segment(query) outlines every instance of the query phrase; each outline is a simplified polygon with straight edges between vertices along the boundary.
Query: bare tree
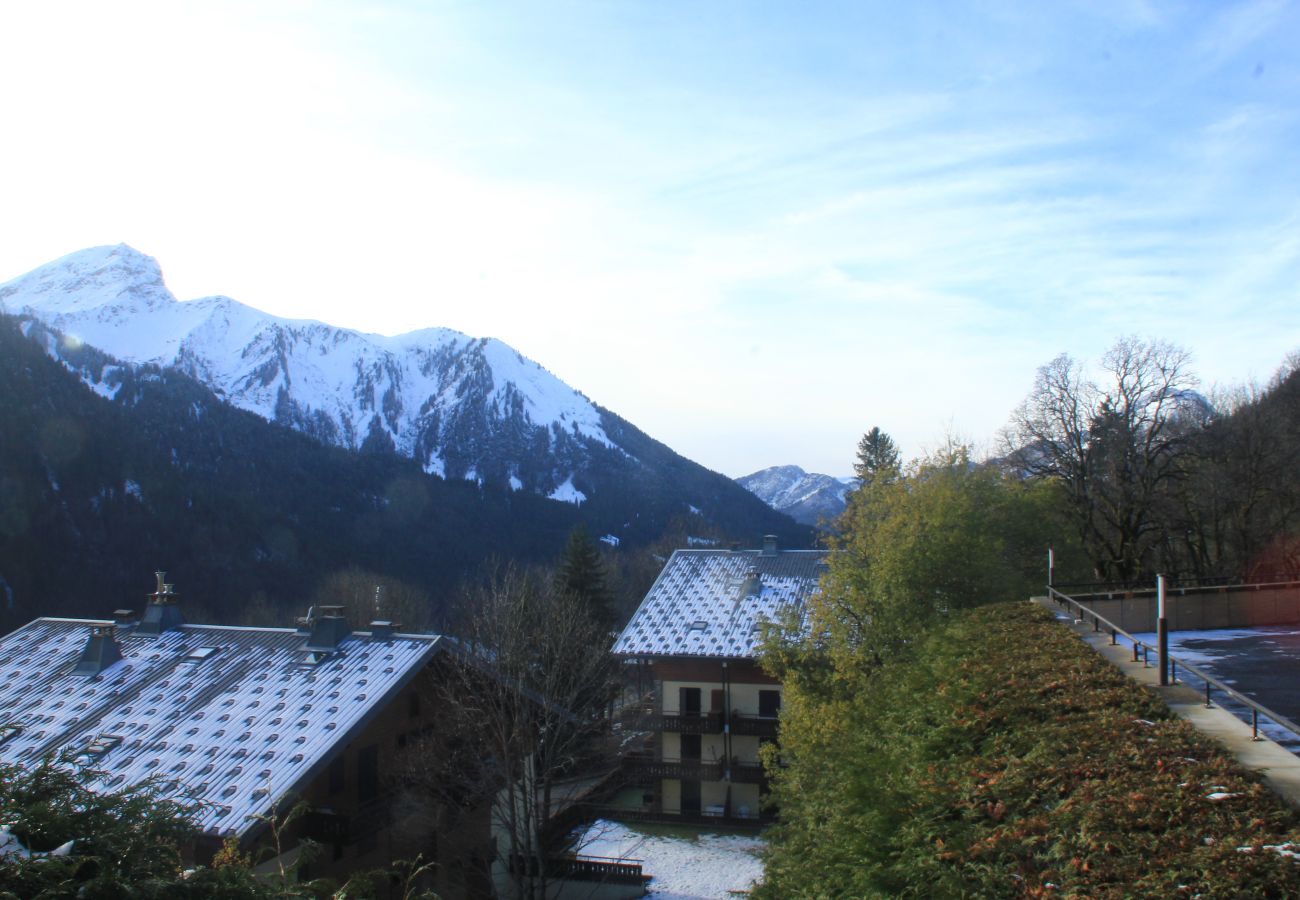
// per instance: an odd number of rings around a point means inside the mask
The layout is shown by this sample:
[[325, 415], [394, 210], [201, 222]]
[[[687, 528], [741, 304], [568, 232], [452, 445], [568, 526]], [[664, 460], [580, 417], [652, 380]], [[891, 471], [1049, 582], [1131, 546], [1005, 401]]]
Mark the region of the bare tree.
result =
[[615, 679], [608, 635], [581, 598], [568, 591], [557, 591], [547, 574], [507, 565], [463, 597], [463, 616], [455, 628], [455, 653], [445, 654], [446, 664], [430, 679], [428, 691], [439, 712], [439, 728], [411, 747], [404, 776], [407, 790], [427, 797], [440, 818], [438, 831], [454, 832], [475, 816], [489, 815], [500, 859], [515, 897], [534, 900], [546, 897], [553, 816], [565, 803], [562, 794], [578, 776], [601, 771], [601, 761], [613, 761], [613, 750], [607, 745], [604, 712]]
[[422, 632], [428, 629], [434, 617], [433, 603], [426, 591], [395, 578], [352, 566], [331, 573], [322, 579], [312, 596], [312, 604], [318, 606], [340, 606], [353, 629], [364, 630], [373, 620], [388, 620], [400, 625], [406, 632]]
[[1064, 486], [1078, 534], [1099, 578], [1126, 581], [1144, 573], [1144, 566], [1161, 529], [1158, 506], [1167, 487], [1176, 477], [1191, 434], [1198, 428], [1207, 409], [1193, 390], [1198, 381], [1189, 369], [1189, 353], [1167, 342], [1129, 337], [1118, 340], [1101, 360], [1102, 380], [1090, 380], [1081, 364], [1064, 353], [1039, 369], [1031, 393], [1015, 412], [1004, 436], [1008, 460], [1028, 476], [1058, 479]]

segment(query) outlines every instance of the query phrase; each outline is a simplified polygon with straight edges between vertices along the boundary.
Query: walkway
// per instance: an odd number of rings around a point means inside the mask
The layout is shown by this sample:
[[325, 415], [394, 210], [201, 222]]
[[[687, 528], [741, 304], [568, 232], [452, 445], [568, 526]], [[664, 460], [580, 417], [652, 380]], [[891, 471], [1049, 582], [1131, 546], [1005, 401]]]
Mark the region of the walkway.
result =
[[1202, 693], [1182, 684], [1160, 687], [1158, 667], [1133, 662], [1131, 647], [1123, 644], [1111, 645], [1108, 632], [1095, 632], [1091, 626], [1067, 616], [1059, 606], [1045, 597], [1033, 597], [1032, 601], [1042, 606], [1125, 674], [1154, 691], [1174, 713], [1185, 719], [1204, 734], [1220, 742], [1242, 765], [1259, 773], [1266, 784], [1294, 808], [1300, 809], [1300, 758], [1270, 740], [1253, 740], [1250, 726], [1218, 706], [1206, 708]]

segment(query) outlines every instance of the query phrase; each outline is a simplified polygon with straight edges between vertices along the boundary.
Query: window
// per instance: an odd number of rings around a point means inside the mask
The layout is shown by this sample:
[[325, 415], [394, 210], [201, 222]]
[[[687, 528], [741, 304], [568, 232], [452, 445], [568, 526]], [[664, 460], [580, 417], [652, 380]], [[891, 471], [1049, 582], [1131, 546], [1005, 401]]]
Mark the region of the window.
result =
[[357, 783], [358, 801], [362, 803], [375, 799], [378, 795], [379, 780], [378, 775], [378, 745], [371, 745], [360, 750], [357, 760]]
[[781, 705], [781, 692], [778, 690], [759, 690], [759, 713], [760, 717], [775, 718], [778, 716]]
[[331, 762], [329, 769], [329, 793], [331, 796], [342, 792], [345, 787], [345, 762], [344, 755], [342, 753]]
[[682, 716], [698, 716], [701, 711], [701, 688], [694, 688], [683, 687], [679, 689], [679, 711]]

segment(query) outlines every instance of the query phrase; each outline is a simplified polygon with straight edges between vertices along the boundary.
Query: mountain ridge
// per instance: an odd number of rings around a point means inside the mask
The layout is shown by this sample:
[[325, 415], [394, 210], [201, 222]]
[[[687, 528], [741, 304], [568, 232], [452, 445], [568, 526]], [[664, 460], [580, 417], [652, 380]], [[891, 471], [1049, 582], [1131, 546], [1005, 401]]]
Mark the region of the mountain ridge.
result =
[[856, 478], [836, 478], [823, 474], [809, 473], [794, 464], [769, 467], [736, 479], [736, 482], [773, 508], [790, 516], [798, 522], [816, 527], [832, 521], [845, 510], [847, 493], [856, 487]]
[[[388, 449], [415, 460], [428, 472], [454, 478], [490, 478], [548, 495], [573, 479], [590, 445], [614, 446], [603, 430], [604, 411], [539, 365], [494, 338], [474, 338], [446, 328], [428, 328], [390, 337], [340, 328], [316, 320], [280, 319], [220, 294], [181, 302], [167, 289], [157, 261], [123, 244], [77, 251], [1, 285], [0, 302], [10, 313], [33, 315], [57, 331], [132, 365], [151, 364], [174, 367], [205, 384], [230, 404], [348, 449]], [[555, 465], [545, 472], [535, 464], [542, 441]]]
[[316, 321], [279, 319], [220, 295], [179, 302], [166, 287], [158, 261], [123, 244], [78, 251], [0, 285], [0, 310], [16, 316], [24, 333], [101, 397], [113, 401], [133, 377], [153, 367], [191, 378], [222, 402], [346, 451], [411, 459], [427, 475], [583, 505], [585, 518], [597, 532], [640, 545], [657, 538], [674, 518], [697, 515], [729, 535], [754, 541], [763, 533], [776, 533], [791, 546], [812, 540], [806, 529], [773, 510], [726, 477], [681, 456], [496, 339], [471, 337], [445, 328], [427, 328], [392, 337], [366, 334]]

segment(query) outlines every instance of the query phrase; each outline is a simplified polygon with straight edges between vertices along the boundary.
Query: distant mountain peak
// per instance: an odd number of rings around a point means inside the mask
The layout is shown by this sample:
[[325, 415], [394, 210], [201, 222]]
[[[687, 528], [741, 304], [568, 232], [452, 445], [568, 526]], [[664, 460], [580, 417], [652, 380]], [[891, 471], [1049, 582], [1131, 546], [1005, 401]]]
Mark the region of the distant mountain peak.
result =
[[815, 525], [835, 519], [845, 509], [847, 493], [856, 485], [855, 479], [839, 479], [823, 474], [809, 473], [794, 464], [770, 467], [737, 479], [737, 483], [753, 493], [770, 506], [804, 524]]
[[155, 259], [125, 244], [88, 248], [65, 256], [0, 286], [0, 303], [11, 312], [20, 311], [14, 308], [16, 298], [27, 309], [43, 317], [82, 313], [129, 299], [141, 301], [147, 305], [176, 302], [165, 285], [160, 267]]

